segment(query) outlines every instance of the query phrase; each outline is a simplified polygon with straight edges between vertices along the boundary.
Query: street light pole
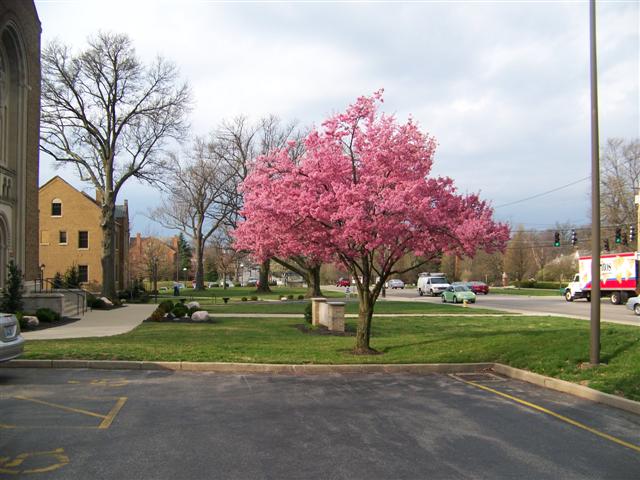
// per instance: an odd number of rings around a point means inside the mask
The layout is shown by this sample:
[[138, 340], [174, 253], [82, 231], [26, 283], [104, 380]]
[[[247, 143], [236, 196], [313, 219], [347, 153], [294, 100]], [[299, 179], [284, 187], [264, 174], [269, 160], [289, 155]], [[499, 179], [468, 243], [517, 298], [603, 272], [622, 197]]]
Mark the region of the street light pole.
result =
[[600, 181], [599, 148], [598, 106], [597, 83], [597, 74], [595, 0], [590, 0], [590, 63], [591, 97], [591, 177], [592, 189], [591, 198], [592, 202], [591, 235], [592, 239], [591, 244], [592, 255], [591, 274], [590, 337], [590, 363], [597, 366], [600, 362], [600, 299], [601, 295], [600, 288], [600, 244], [601, 240], [600, 223]]

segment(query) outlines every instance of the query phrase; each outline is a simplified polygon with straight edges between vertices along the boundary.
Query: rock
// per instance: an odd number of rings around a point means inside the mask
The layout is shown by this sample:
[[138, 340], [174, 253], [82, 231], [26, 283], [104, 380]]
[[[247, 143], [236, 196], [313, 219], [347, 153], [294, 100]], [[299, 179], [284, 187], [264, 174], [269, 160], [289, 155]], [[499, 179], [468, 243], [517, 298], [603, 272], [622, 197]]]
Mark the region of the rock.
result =
[[107, 307], [113, 307], [114, 305], [112, 301], [109, 298], [105, 297], [101, 297], [100, 299], [104, 304]]
[[201, 310], [194, 312], [191, 316], [191, 320], [194, 321], [208, 321], [209, 319], [209, 313], [206, 311]]
[[173, 313], [169, 312], [164, 315], [164, 318], [171, 320], [175, 318], [175, 315]]
[[39, 325], [39, 321], [37, 317], [33, 316], [23, 316], [23, 319], [28, 327], [33, 328], [37, 327]]
[[199, 303], [195, 301], [192, 301], [188, 303], [187, 302], [186, 307], [190, 309], [194, 308], [198, 309], [200, 308], [200, 304]]

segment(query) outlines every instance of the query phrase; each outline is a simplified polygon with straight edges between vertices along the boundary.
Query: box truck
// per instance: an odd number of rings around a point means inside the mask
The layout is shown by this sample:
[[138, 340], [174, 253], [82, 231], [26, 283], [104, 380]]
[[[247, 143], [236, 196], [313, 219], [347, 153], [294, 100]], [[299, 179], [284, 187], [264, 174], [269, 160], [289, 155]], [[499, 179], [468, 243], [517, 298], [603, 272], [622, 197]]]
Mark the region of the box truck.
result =
[[[622, 253], [604, 254], [600, 256], [600, 280], [601, 296], [609, 296], [613, 304], [621, 304], [626, 303], [627, 299], [637, 295], [637, 276], [638, 269], [637, 254], [633, 252]], [[570, 302], [575, 299], [584, 298], [590, 301], [592, 284], [591, 272], [592, 256], [579, 257], [579, 272], [575, 275], [574, 280], [563, 290], [566, 301]]]

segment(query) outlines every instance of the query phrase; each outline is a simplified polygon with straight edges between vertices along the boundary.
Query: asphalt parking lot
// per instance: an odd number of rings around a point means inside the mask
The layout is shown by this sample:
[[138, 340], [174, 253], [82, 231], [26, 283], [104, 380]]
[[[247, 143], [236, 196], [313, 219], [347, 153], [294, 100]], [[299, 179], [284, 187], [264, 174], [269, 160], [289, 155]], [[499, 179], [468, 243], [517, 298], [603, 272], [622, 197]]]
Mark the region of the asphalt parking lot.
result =
[[414, 479], [581, 478], [637, 479], [640, 471], [640, 416], [491, 374], [455, 375], [230, 375], [158, 371], [111, 371], [76, 369], [15, 369], [0, 369], [0, 478], [101, 479], [200, 479], [221, 478], [254, 479]]

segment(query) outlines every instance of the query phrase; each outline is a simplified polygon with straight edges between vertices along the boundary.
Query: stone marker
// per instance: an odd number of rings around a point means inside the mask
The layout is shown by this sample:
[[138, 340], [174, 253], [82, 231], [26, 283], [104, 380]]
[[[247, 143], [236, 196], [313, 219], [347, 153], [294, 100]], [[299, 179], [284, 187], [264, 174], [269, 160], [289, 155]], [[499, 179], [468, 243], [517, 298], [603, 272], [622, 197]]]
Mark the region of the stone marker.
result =
[[194, 308], [198, 309], [200, 308], [200, 304], [196, 301], [192, 301], [188, 303], [187, 302], [186, 307], [190, 309]]
[[312, 325], [320, 325], [320, 315], [321, 305], [327, 301], [327, 299], [323, 297], [311, 297], [312, 305]]

